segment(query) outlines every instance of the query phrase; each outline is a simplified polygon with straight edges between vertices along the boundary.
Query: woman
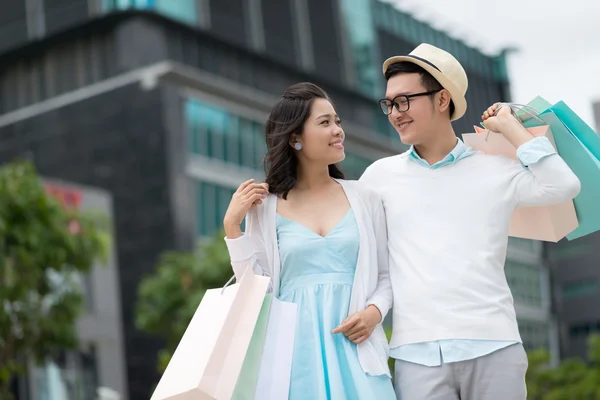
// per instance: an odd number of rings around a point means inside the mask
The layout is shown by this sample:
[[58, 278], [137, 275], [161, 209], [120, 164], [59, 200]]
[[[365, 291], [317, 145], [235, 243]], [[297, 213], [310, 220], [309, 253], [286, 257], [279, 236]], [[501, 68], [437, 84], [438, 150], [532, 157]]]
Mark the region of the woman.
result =
[[[388, 343], [380, 322], [391, 306], [392, 296], [388, 273], [387, 237], [383, 207], [378, 197], [355, 182], [344, 181], [342, 173], [336, 164], [344, 159], [344, 132], [333, 105], [324, 91], [311, 83], [300, 83], [288, 88], [272, 110], [266, 125], [267, 154], [265, 160], [267, 176], [265, 184], [258, 184], [251, 180], [243, 183], [233, 196], [224, 220], [226, 239], [236, 277], [240, 277], [248, 266], [258, 274], [270, 276], [273, 294], [282, 300], [298, 304], [298, 316], [289, 399], [324, 399], [395, 399], [388, 367]], [[242, 233], [240, 226], [246, 216], [246, 233]]]

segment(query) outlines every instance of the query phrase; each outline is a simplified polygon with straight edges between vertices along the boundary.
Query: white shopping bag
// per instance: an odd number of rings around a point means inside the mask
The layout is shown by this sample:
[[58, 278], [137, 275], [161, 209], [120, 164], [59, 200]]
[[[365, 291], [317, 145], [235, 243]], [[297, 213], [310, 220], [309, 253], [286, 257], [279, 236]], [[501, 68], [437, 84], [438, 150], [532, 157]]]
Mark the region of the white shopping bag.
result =
[[290, 383], [293, 354], [297, 321], [297, 304], [294, 303], [284, 302], [274, 298], [272, 301], [266, 337], [255, 396], [255, 400], [284, 400], [288, 399]]
[[256, 275], [249, 267], [238, 283], [224, 288], [208, 290], [204, 296], [184, 334], [158, 385], [150, 400], [230, 400], [236, 384], [271, 278]]

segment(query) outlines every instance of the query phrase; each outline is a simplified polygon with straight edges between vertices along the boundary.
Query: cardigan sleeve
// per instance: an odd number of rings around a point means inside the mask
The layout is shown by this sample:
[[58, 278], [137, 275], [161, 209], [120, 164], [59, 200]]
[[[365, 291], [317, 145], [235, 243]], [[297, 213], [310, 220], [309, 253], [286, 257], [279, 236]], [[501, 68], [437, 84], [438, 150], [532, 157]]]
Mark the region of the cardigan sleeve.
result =
[[[248, 213], [246, 217], [246, 228], [244, 234], [238, 238], [232, 239], [225, 237], [225, 241], [229, 252], [232, 267], [237, 280], [240, 280], [246, 268], [251, 267], [256, 275], [269, 276], [267, 265], [266, 249], [262, 232], [258, 219], [258, 213], [256, 208], [252, 208]], [[269, 289], [272, 289], [272, 282]]]
[[375, 235], [377, 258], [378, 280], [375, 290], [372, 295], [367, 301], [366, 305], [375, 305], [379, 310], [382, 316], [382, 322], [385, 317], [392, 306], [393, 297], [391, 283], [389, 275], [389, 256], [386, 219], [384, 207], [381, 199], [377, 196], [373, 212], [373, 224]]

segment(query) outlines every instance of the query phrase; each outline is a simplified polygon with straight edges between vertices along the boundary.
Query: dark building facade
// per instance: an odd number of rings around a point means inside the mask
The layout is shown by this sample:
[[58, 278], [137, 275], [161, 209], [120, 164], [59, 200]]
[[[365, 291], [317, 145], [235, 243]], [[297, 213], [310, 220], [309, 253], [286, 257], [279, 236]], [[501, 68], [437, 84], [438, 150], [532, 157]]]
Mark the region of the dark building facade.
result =
[[562, 359], [573, 357], [588, 358], [588, 340], [591, 334], [600, 334], [600, 269], [598, 265], [598, 247], [600, 243], [600, 233], [596, 232], [588, 236], [571, 241], [564, 239], [555, 244], [551, 243], [546, 245], [547, 258], [551, 269], [555, 313], [558, 320], [560, 335], [560, 355]]
[[[598, 249], [600, 245], [600, 231], [587, 236], [571, 241], [565, 239], [556, 244], [549, 243], [546, 247], [547, 257], [551, 266], [555, 309], [559, 321], [560, 337], [560, 352], [562, 358], [577, 357], [588, 358], [588, 340], [591, 334], [600, 334], [600, 267], [598, 263]], [[593, 104], [596, 128], [600, 127], [600, 102]]]
[[[134, 323], [137, 286], [144, 275], [151, 272], [161, 252], [168, 249], [190, 250], [199, 239], [217, 231], [234, 188], [249, 177], [262, 178], [261, 160], [264, 153], [263, 127], [269, 109], [288, 85], [301, 81], [313, 81], [328, 91], [345, 122], [347, 158], [342, 165], [349, 178], [357, 178], [375, 159], [405, 150], [376, 103], [385, 90], [380, 64], [390, 55], [406, 53], [423, 41], [453, 52], [469, 72], [468, 114], [455, 125], [457, 133], [470, 131], [484, 108], [496, 101], [509, 99], [505, 55], [491, 57], [379, 1], [363, 0], [0, 0], [0, 164], [22, 155], [32, 157], [43, 176], [101, 189], [112, 197], [127, 388], [121, 394], [124, 399], [148, 399], [157, 380], [156, 357], [161, 341], [137, 330]], [[540, 246], [532, 241], [512, 241], [506, 273], [513, 289], [526, 345], [551, 347], [549, 300]]]

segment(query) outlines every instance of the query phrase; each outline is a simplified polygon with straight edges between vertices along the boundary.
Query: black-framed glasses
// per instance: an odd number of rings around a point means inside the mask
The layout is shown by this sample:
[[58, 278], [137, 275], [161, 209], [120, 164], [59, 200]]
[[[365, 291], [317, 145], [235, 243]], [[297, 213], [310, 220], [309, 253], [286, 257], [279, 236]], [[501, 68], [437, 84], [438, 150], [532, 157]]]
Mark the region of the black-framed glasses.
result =
[[425, 92], [413, 94], [405, 95], [399, 95], [391, 100], [387, 99], [383, 99], [379, 100], [379, 104], [383, 113], [386, 115], [390, 115], [395, 107], [398, 112], [407, 112], [410, 108], [410, 99], [416, 97], [431, 95], [438, 92], [442, 90], [441, 88], [436, 90]]

